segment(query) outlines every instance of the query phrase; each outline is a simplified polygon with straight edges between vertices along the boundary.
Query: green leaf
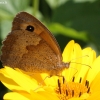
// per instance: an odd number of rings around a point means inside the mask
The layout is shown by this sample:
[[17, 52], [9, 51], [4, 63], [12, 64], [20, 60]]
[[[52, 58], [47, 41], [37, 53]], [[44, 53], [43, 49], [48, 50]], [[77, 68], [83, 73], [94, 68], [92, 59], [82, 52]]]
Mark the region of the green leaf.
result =
[[11, 21], [9, 20], [3, 20], [5, 21], [1, 21], [1, 33], [2, 33], [0, 38], [3, 40], [11, 30]]
[[0, 4], [0, 12], [3, 12], [1, 13], [0, 14], [0, 16], [3, 18], [7, 18], [8, 16], [11, 17], [15, 15], [17, 13], [21, 11], [26, 10], [29, 5], [29, 0], [7, 0], [6, 2], [8, 3], [4, 4]]
[[100, 0], [95, 0], [95, 2], [74, 2], [73, 0], [69, 0], [69, 1], [60, 6], [54, 10], [52, 20], [52, 22], [56, 22], [61, 24], [67, 27], [68, 27], [72, 28], [78, 31], [86, 31], [88, 33], [89, 39], [88, 37], [89, 42], [95, 43], [95, 44], [98, 48], [100, 51], [100, 44], [99, 46], [100, 42], [100, 8], [99, 3], [100, 5]]
[[58, 23], [53, 23], [49, 25], [49, 29], [54, 33], [59, 33], [72, 38], [79, 39], [80, 39], [84, 41], [88, 41], [87, 33], [84, 31], [79, 31], [79, 32], [72, 28], [69, 28], [62, 25]]

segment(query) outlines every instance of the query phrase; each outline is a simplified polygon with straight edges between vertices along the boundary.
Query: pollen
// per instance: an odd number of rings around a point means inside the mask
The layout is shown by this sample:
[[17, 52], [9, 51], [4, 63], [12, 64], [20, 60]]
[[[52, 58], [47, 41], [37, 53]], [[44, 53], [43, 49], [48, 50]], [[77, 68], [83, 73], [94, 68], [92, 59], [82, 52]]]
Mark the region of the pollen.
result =
[[87, 81], [83, 84], [82, 82], [81, 84], [82, 78], [80, 78], [79, 82], [75, 83], [77, 82], [74, 82], [75, 77], [74, 76], [71, 82], [65, 82], [64, 76], [63, 79], [58, 79], [58, 83], [57, 81], [58, 85], [57, 88], [55, 90], [60, 100], [67, 100], [73, 97], [79, 97], [84, 93], [90, 93], [89, 81], [85, 80]]

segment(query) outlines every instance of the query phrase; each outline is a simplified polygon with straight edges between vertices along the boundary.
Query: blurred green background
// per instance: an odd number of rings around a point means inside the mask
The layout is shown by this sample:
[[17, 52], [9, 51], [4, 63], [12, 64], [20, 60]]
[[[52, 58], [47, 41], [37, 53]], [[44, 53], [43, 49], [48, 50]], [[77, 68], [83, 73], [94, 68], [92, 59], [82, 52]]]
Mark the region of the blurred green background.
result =
[[[49, 30], [54, 34], [60, 46], [62, 51], [67, 43], [71, 40], [74, 39], [75, 41], [76, 42], [80, 44], [82, 48], [90, 46], [97, 52], [97, 55], [100, 54], [100, 27], [100, 0], [0, 0], [0, 48], [2, 44], [1, 40], [2, 41], [4, 39], [11, 30], [11, 27], [13, 19], [17, 13], [21, 11], [25, 11], [33, 15], [46, 25]], [[0, 88], [0, 100], [2, 100], [2, 96], [7, 90], [1, 83]], [[2, 65], [0, 61], [0, 65], [2, 68]], [[1, 54], [1, 50], [0, 52]]]

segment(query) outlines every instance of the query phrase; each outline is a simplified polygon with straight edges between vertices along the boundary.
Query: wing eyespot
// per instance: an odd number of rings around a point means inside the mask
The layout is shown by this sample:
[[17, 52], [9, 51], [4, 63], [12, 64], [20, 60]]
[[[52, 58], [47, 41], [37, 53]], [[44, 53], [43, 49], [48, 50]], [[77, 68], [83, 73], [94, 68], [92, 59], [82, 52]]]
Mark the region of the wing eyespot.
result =
[[26, 28], [26, 30], [27, 30], [31, 32], [35, 31], [34, 30], [34, 27], [30, 25], [29, 24]]

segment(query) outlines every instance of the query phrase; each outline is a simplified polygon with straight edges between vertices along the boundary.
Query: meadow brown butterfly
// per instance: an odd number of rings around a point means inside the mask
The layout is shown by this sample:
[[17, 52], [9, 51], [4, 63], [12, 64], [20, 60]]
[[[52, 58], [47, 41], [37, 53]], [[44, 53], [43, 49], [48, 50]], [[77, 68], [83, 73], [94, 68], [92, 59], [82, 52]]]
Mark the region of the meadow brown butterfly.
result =
[[68, 68], [70, 63], [66, 63], [62, 62], [62, 55], [58, 44], [55, 38], [54, 37], [46, 27], [38, 20], [33, 16], [25, 12], [21, 12], [17, 14], [13, 21], [12, 25], [12, 29], [11, 31], [3, 42], [3, 45], [1, 51], [2, 51], [1, 60], [4, 66], [9, 66], [13, 68], [19, 68], [25, 71], [32, 72], [41, 72], [39, 73], [45, 72], [49, 74], [50, 75], [58, 75], [64, 68]]

